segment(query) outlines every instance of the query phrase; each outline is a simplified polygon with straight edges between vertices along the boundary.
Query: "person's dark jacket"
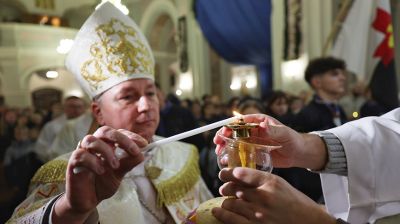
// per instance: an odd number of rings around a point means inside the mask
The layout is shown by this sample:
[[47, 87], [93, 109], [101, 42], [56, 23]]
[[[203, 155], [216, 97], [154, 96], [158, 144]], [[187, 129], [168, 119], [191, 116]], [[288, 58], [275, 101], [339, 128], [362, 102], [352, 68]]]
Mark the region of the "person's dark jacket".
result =
[[[293, 122], [293, 128], [300, 132], [308, 132], [329, 129], [337, 126], [334, 121], [334, 116], [337, 116], [340, 120], [341, 124], [345, 123], [347, 120], [345, 112], [339, 105], [327, 104], [322, 101], [318, 96], [314, 96], [313, 100], [296, 115]], [[275, 169], [274, 173], [282, 177], [292, 185], [318, 203], [323, 201], [321, 183], [319, 174], [314, 173], [302, 168], [291, 168], [287, 169]]]
[[336, 116], [340, 119], [340, 123], [343, 124], [348, 121], [345, 113], [343, 109], [340, 105], [336, 104], [327, 104], [322, 101], [318, 96], [314, 96], [311, 102], [300, 111], [296, 116], [294, 120], [294, 129], [300, 132], [307, 132], [323, 130], [329, 129], [338, 126], [334, 121], [334, 117]]
[[[199, 127], [198, 123], [191, 112], [189, 110], [177, 105], [167, 102], [166, 105], [160, 113], [160, 122], [156, 132], [157, 135], [165, 137], [169, 137], [180, 133], [194, 129]], [[201, 134], [192, 136], [182, 140], [182, 141], [196, 145], [199, 150], [203, 148], [205, 144], [205, 140]]]

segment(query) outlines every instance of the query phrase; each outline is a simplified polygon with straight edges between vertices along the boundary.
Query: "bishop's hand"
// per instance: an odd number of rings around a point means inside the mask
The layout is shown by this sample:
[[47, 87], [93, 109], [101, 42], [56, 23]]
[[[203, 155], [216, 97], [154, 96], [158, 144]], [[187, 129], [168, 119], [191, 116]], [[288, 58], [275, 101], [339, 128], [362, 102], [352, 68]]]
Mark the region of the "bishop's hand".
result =
[[[133, 168], [144, 160], [143, 154], [140, 149], [147, 145], [147, 141], [139, 135], [126, 130], [116, 130], [107, 126], [103, 126], [97, 130], [94, 134], [85, 136], [71, 156], [68, 163], [66, 177], [66, 186], [65, 193], [56, 203], [52, 219], [58, 223], [71, 223], [84, 221], [102, 200], [109, 198], [117, 191], [124, 175]], [[118, 159], [115, 155], [116, 146], [126, 152], [128, 156], [123, 158]], [[79, 166], [80, 172], [73, 172], [78, 168]]]

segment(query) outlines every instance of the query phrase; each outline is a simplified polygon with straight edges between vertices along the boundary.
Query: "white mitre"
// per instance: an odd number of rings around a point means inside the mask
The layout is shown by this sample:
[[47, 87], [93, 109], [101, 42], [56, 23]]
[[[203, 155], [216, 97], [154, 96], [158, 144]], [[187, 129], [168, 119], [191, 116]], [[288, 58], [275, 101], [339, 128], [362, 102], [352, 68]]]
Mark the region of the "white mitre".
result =
[[75, 37], [74, 43], [66, 59], [66, 66], [69, 71], [72, 72], [79, 83], [89, 96], [93, 98], [104, 92], [110, 88], [120, 83], [131, 79], [146, 78], [154, 80], [154, 59], [151, 50], [145, 37], [131, 18], [125, 15], [112, 4], [108, 2], [100, 6], [85, 22]]

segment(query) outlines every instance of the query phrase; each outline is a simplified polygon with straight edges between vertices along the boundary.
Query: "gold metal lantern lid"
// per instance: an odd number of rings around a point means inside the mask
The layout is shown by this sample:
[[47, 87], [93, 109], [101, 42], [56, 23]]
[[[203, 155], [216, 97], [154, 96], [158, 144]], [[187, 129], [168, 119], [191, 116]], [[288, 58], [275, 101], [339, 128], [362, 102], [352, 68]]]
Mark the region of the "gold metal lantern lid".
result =
[[258, 124], [254, 123], [246, 123], [243, 118], [239, 118], [237, 122], [234, 122], [227, 125], [225, 126], [227, 127], [231, 129], [232, 129], [232, 138], [234, 139], [238, 139], [249, 138], [250, 136], [250, 129], [260, 126]]

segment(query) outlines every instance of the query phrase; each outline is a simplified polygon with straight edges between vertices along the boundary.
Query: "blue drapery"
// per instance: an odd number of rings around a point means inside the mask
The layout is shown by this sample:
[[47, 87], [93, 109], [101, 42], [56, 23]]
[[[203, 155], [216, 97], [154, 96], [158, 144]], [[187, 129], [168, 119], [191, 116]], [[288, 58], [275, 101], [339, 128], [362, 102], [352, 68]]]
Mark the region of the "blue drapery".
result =
[[230, 0], [226, 1], [216, 0], [195, 0], [195, 11], [197, 20], [206, 38], [213, 49], [222, 57], [231, 63], [244, 64], [250, 64], [258, 66], [260, 73], [260, 83], [262, 94], [266, 94], [272, 87], [272, 74], [270, 25], [271, 5], [270, 0]]

